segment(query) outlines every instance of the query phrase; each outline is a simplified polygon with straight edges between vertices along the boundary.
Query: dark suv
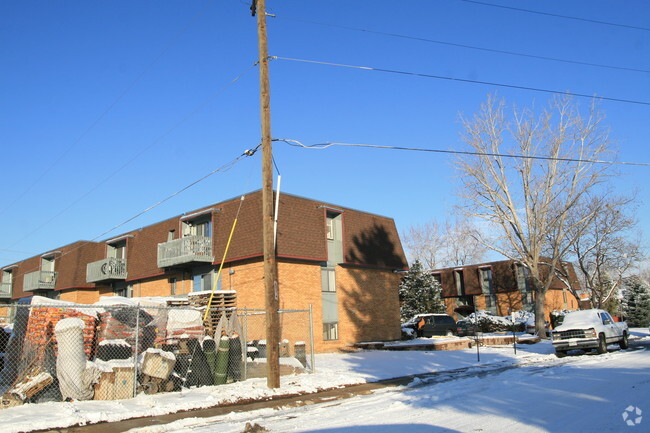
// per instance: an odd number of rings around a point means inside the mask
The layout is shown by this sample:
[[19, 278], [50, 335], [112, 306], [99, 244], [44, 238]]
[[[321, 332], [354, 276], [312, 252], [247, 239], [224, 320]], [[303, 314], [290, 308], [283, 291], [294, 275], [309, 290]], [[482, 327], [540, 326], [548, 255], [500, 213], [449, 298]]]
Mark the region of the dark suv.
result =
[[432, 314], [424, 317], [425, 321], [425, 325], [422, 329], [422, 337], [430, 337], [436, 335], [443, 335], [450, 336], [455, 335], [457, 327], [454, 319], [450, 316], [446, 314]]

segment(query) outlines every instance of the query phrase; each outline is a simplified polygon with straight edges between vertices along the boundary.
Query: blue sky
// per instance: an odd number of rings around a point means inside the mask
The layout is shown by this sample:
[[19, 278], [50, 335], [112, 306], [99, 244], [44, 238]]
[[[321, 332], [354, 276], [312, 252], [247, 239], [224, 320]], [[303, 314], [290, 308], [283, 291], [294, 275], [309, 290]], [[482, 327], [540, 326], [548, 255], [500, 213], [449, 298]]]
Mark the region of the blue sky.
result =
[[[159, 1], [69, 1], [0, 1], [0, 141], [2, 148], [0, 223], [0, 267], [81, 239], [93, 239], [260, 143], [258, 86], [256, 23], [245, 0]], [[541, 15], [458, 0], [406, 1], [341, 1], [267, 0], [269, 43], [269, 55], [363, 66], [650, 102], [650, 73], [574, 64], [460, 48], [457, 44], [650, 71], [650, 31]], [[461, 149], [459, 115], [472, 115], [491, 92], [518, 106], [545, 106], [551, 95], [531, 91], [275, 59], [271, 62], [272, 136], [310, 144], [328, 141], [445, 149]], [[286, 192], [393, 217], [401, 232], [412, 225], [449, 217], [457, 184], [450, 155], [347, 148], [308, 150], [275, 143], [274, 155]], [[206, 180], [101, 239], [260, 188], [261, 161], [259, 153]], [[587, 19], [650, 28], [650, 5], [645, 1], [523, 1], [489, 0], [498, 4]], [[650, 105], [605, 101], [601, 103], [622, 161], [650, 162]], [[619, 191], [640, 190], [639, 227], [647, 233], [650, 167], [620, 167]], [[446, 45], [342, 28], [349, 27], [440, 41]]]

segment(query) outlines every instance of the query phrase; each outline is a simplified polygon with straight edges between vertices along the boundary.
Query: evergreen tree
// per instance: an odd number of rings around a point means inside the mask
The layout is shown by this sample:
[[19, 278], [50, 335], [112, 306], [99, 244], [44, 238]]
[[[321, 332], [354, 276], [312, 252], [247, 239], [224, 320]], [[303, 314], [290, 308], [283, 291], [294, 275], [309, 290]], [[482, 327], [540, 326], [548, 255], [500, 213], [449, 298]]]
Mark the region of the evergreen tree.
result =
[[402, 321], [405, 321], [417, 314], [426, 313], [444, 313], [446, 309], [444, 303], [441, 298], [441, 286], [431, 273], [424, 269], [417, 259], [402, 279], [399, 286], [399, 295], [401, 303], [400, 313]]
[[634, 327], [645, 327], [650, 325], [650, 287], [636, 275], [625, 279], [625, 288], [623, 300], [623, 310], [626, 316], [626, 320], [629, 326]]

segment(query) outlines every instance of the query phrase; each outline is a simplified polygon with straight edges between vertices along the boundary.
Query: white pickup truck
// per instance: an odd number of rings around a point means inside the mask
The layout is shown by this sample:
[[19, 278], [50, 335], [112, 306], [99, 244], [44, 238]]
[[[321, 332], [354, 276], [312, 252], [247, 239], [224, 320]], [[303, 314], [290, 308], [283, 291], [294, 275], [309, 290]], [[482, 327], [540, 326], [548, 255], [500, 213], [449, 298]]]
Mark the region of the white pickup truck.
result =
[[607, 311], [597, 309], [570, 312], [565, 315], [561, 325], [556, 327], [551, 333], [553, 346], [558, 357], [564, 357], [569, 350], [578, 349], [589, 350], [595, 348], [599, 354], [607, 352], [607, 344], [618, 343], [622, 349], [627, 349], [629, 331], [626, 322], [615, 322]]

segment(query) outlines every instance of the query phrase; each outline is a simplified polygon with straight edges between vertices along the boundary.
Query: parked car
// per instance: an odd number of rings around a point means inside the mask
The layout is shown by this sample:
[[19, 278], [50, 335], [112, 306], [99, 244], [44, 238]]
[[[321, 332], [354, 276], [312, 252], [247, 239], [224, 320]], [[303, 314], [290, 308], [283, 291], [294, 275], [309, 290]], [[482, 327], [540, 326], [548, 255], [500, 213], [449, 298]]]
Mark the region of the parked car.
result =
[[421, 337], [421, 330], [418, 330], [418, 324], [422, 318], [433, 315], [431, 314], [417, 314], [407, 321], [401, 325], [402, 337], [406, 339], [410, 338]]
[[433, 314], [424, 318], [425, 322], [422, 332], [422, 337], [429, 337], [437, 335], [444, 335], [451, 336], [456, 334], [457, 325], [454, 319], [450, 316], [446, 314]]
[[475, 324], [471, 321], [466, 319], [461, 319], [456, 322], [456, 335], [461, 336], [470, 336], [476, 335], [476, 328]]
[[571, 312], [565, 315], [561, 325], [556, 327], [551, 334], [552, 342], [558, 357], [564, 357], [568, 350], [577, 349], [590, 350], [595, 348], [599, 354], [607, 352], [607, 344], [618, 343], [622, 349], [628, 348], [628, 339], [629, 331], [626, 322], [615, 322], [607, 311], [597, 309], [586, 310]]
[[[401, 325], [403, 338], [426, 337], [430, 337], [434, 335], [455, 335], [456, 331], [456, 322], [451, 316], [444, 314], [424, 313], [426, 314], [418, 314], [414, 316], [406, 322]], [[418, 330], [418, 325], [422, 319], [424, 322], [424, 326]]]

